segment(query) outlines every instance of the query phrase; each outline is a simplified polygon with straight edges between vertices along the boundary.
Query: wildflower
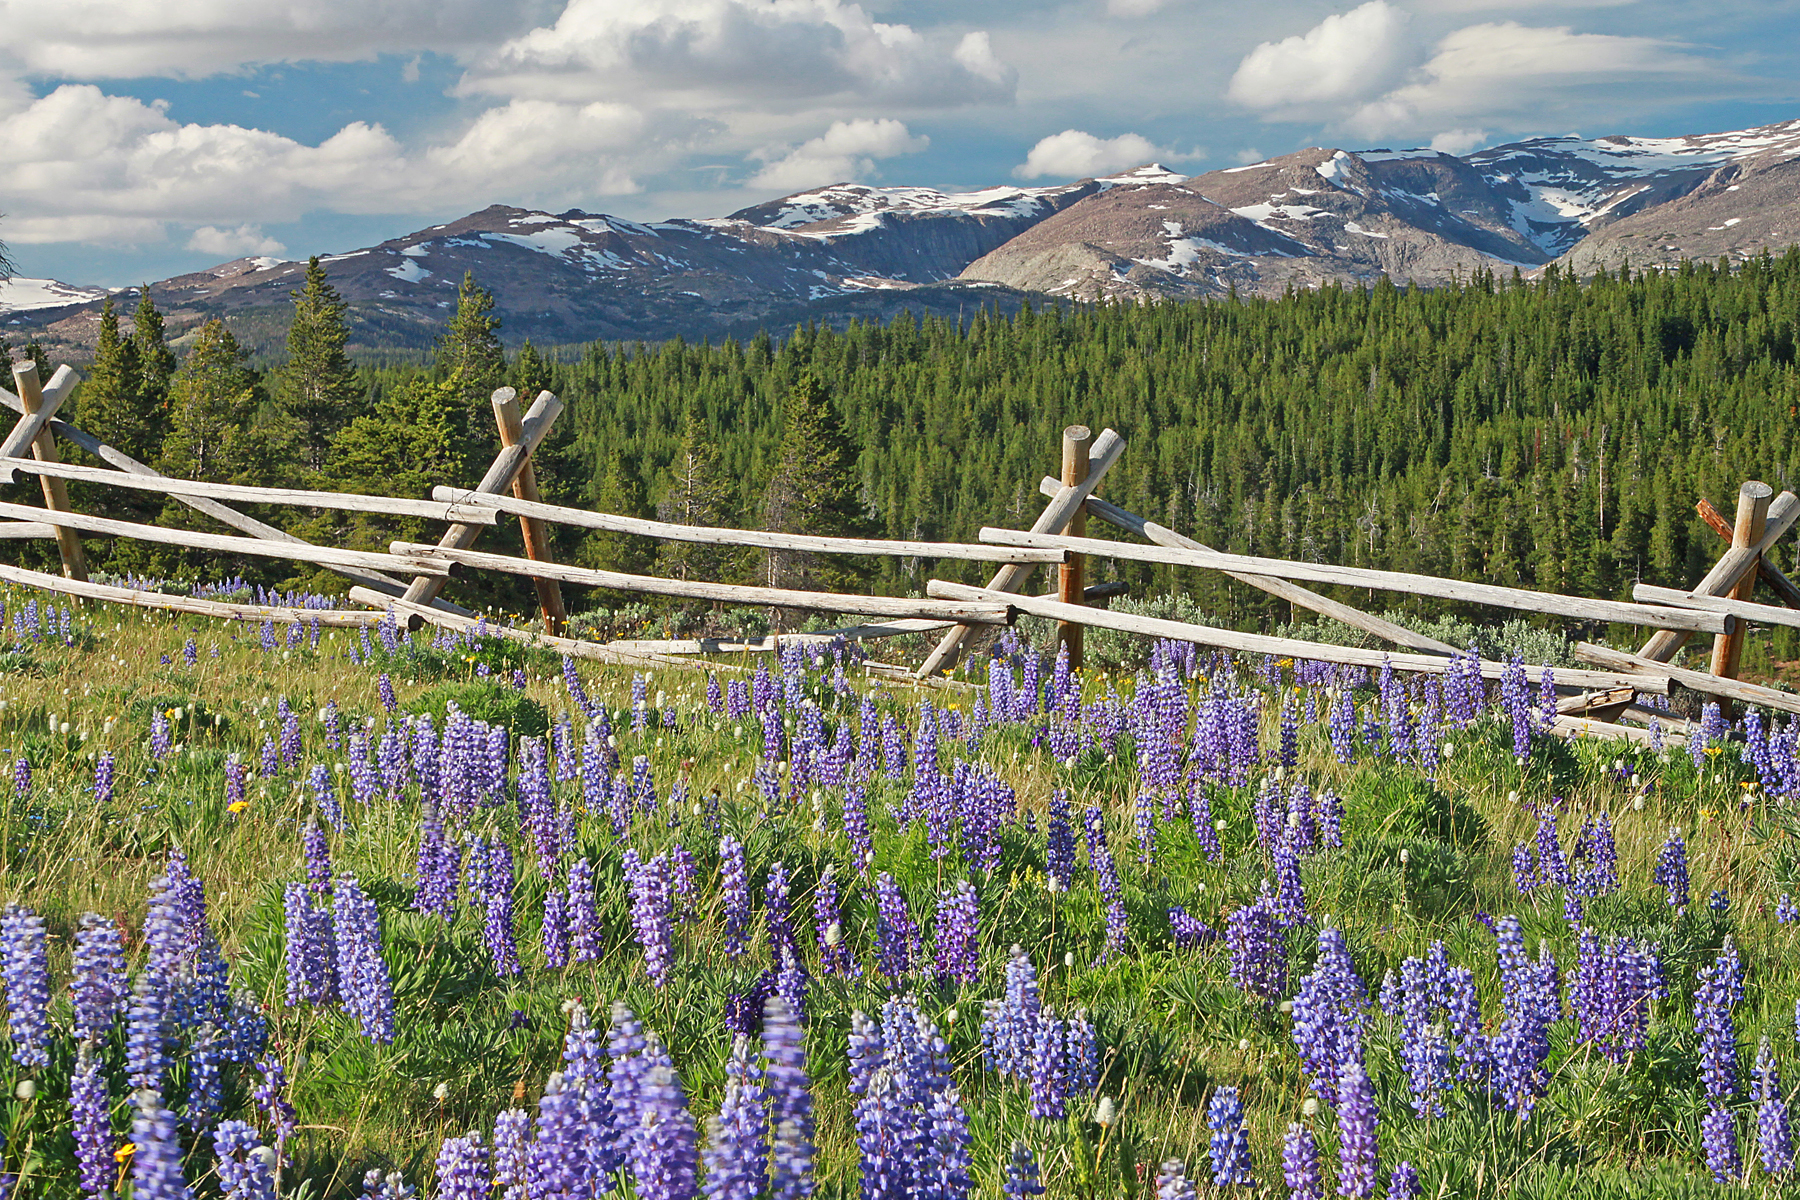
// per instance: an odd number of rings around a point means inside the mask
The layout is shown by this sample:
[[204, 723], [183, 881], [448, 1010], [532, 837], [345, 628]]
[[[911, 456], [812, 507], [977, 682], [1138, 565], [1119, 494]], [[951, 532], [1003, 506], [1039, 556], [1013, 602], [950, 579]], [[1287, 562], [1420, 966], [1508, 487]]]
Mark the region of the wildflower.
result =
[[1237, 1185], [1254, 1186], [1255, 1181], [1243, 1111], [1235, 1086], [1221, 1086], [1215, 1090], [1208, 1109], [1208, 1125], [1212, 1132], [1209, 1147], [1214, 1186], [1222, 1188]]

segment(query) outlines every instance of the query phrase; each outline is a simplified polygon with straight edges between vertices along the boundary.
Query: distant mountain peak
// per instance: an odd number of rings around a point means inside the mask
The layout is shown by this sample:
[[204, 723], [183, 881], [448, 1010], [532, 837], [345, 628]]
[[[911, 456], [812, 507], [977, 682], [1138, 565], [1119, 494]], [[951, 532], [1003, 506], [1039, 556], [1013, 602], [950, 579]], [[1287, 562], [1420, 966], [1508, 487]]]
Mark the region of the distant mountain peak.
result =
[[[349, 303], [359, 345], [427, 345], [437, 335], [466, 270], [494, 292], [507, 335], [545, 343], [715, 335], [853, 315], [880, 320], [904, 307], [953, 314], [1038, 293], [1082, 302], [1224, 295], [1277, 295], [1288, 289], [1392, 280], [1436, 287], [1483, 270], [1534, 270], [1556, 260], [1582, 271], [1626, 261], [1642, 267], [1686, 258], [1743, 257], [1800, 242], [1800, 118], [1752, 129], [1682, 137], [1542, 137], [1456, 155], [1426, 148], [1309, 147], [1258, 162], [1187, 177], [1154, 161], [1098, 178], [1038, 186], [1005, 184], [962, 191], [838, 181], [714, 217], [643, 222], [575, 209], [553, 214], [501, 204], [373, 246], [320, 257], [333, 283]], [[151, 285], [174, 330], [225, 313], [255, 344], [278, 347], [302, 264], [255, 256]], [[0, 289], [6, 322], [91, 345], [94, 305], [106, 293], [42, 280], [16, 280]]]

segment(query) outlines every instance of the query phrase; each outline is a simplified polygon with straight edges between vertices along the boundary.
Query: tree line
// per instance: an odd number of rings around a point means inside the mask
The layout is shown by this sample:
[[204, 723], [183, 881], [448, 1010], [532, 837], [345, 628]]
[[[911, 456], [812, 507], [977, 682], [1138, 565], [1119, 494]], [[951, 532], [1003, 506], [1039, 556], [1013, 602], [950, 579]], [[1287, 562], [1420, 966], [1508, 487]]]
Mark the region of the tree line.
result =
[[[1040, 507], [1036, 481], [1056, 470], [1060, 429], [1074, 423], [1119, 429], [1129, 446], [1101, 494], [1222, 550], [1448, 575], [1593, 596], [1626, 597], [1633, 582], [1693, 583], [1723, 544], [1693, 513], [1700, 496], [1727, 510], [1743, 478], [1790, 486], [1800, 399], [1800, 254], [1580, 279], [1552, 267], [1534, 282], [1484, 273], [1442, 290], [1325, 287], [1276, 299], [1048, 309], [798, 329], [782, 339], [578, 347], [551, 362], [528, 343], [506, 356], [489, 294], [468, 278], [432, 363], [357, 368], [345, 354], [344, 306], [314, 262], [295, 300], [286, 363], [256, 373], [221, 322], [208, 324], [176, 364], [146, 297], [127, 337], [108, 308], [94, 371], [77, 398], [79, 422], [169, 474], [409, 495], [444, 481], [474, 482], [497, 448], [488, 394], [504, 381], [528, 398], [547, 386], [569, 405], [538, 461], [544, 488], [558, 501], [687, 522], [929, 539], [970, 539], [982, 524], [1028, 525]], [[974, 580], [975, 564], [730, 555], [712, 548], [563, 530], [558, 553], [594, 566], [802, 586], [914, 591], [933, 573]], [[1148, 592], [1185, 591], [1226, 624], [1263, 627], [1289, 618], [1285, 605], [1208, 572], [1124, 564], [1104, 569]], [[121, 542], [95, 554], [110, 569], [203, 574], [251, 567]], [[290, 527], [303, 536], [366, 548], [423, 531], [330, 513]], [[186, 509], [109, 493], [90, 496], [88, 508], [187, 522]], [[1345, 595], [1354, 602], [1436, 616], [1467, 610], [1433, 599]]]

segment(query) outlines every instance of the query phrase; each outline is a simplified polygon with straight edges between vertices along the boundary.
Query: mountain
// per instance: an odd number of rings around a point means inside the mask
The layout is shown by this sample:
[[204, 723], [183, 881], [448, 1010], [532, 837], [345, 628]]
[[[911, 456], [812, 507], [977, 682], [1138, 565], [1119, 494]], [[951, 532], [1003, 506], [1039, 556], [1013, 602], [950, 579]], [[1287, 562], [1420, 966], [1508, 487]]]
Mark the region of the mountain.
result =
[[[901, 310], [950, 314], [983, 305], [1015, 306], [1034, 295], [1088, 302], [1279, 293], [1290, 289], [1391, 280], [1435, 287], [1483, 270], [1532, 273], [1555, 261], [1585, 274], [1600, 266], [1669, 264], [1684, 258], [1744, 257], [1800, 243], [1800, 119], [1755, 129], [1679, 138], [1537, 138], [1457, 156], [1424, 149], [1309, 148], [1262, 162], [1187, 177], [1154, 164], [1116, 175], [1051, 187], [997, 187], [962, 193], [841, 183], [744, 208], [725, 217], [644, 223], [576, 210], [555, 214], [502, 206], [321, 261], [350, 306], [355, 345], [366, 348], [423, 347], [439, 333], [465, 271], [494, 292], [507, 337], [553, 343], [717, 337], [815, 320], [886, 319]], [[253, 347], [279, 348], [302, 264], [252, 257], [150, 285], [175, 333], [222, 314]], [[0, 299], [7, 324], [34, 330], [49, 344], [92, 345], [99, 292], [45, 281], [17, 281]]]

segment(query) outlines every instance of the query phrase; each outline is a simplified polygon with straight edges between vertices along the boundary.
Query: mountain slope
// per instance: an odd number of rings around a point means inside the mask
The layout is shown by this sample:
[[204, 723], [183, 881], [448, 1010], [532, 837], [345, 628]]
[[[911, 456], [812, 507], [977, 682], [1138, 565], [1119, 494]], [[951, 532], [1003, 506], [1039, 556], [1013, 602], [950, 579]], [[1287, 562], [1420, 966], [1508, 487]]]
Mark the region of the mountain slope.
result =
[[[333, 283], [350, 303], [355, 342], [364, 347], [426, 346], [437, 336], [466, 271], [494, 292], [507, 336], [546, 343], [718, 336], [812, 320], [885, 319], [903, 308], [949, 314], [989, 303], [1012, 307], [1032, 293], [1086, 302], [1280, 292], [1332, 284], [1365, 285], [1381, 277], [1432, 288], [1483, 270], [1532, 272], [1556, 261], [1582, 273], [1628, 261], [1640, 267], [1691, 258], [1743, 257], [1800, 243], [1800, 119], [1756, 129], [1679, 138], [1538, 138], [1458, 156], [1427, 150], [1311, 148], [1250, 165], [1185, 177], [1153, 164], [1117, 175], [1046, 187], [996, 187], [965, 193], [841, 183], [769, 201], [722, 217], [645, 223], [575, 210], [554, 214], [497, 205], [451, 222], [323, 260]], [[223, 313], [253, 346], [278, 348], [301, 265], [258, 257], [163, 281], [150, 288], [176, 332]], [[93, 344], [98, 292], [37, 280], [3, 320], [76, 347]]]

